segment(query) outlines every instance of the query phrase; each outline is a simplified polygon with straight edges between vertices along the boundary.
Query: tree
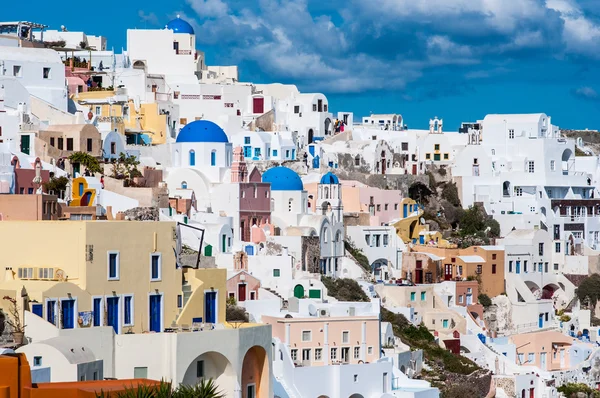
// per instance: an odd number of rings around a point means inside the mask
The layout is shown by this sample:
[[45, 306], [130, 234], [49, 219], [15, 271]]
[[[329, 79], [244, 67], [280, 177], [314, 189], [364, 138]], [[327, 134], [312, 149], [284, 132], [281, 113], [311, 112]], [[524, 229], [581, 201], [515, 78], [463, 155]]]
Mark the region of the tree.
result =
[[426, 185], [420, 182], [416, 182], [409, 187], [409, 197], [414, 200], [421, 204], [428, 204], [429, 198], [434, 192]]
[[112, 177], [118, 179], [122, 179], [133, 180], [133, 178], [142, 176], [141, 172], [136, 168], [140, 163], [135, 156], [130, 156], [125, 153], [121, 152], [118, 159], [113, 163], [112, 168]]
[[576, 290], [576, 294], [581, 304], [590, 308], [595, 308], [596, 305], [600, 297], [600, 275], [596, 273], [584, 279]]
[[78, 163], [84, 166], [91, 174], [100, 173], [102, 170], [99, 161], [93, 156], [86, 152], [73, 152], [68, 158], [72, 165]]
[[483, 293], [481, 294], [479, 294], [478, 299], [479, 303], [484, 307], [487, 308], [491, 306], [492, 305], [492, 301], [488, 295]]
[[471, 235], [486, 236], [486, 230], [487, 232], [487, 236], [494, 237], [500, 236], [500, 226], [497, 221], [487, 216], [486, 215], [482, 207], [475, 205], [470, 207], [464, 212], [460, 222], [460, 235], [465, 236]]
[[62, 191], [66, 191], [67, 185], [69, 183], [69, 179], [66, 177], [62, 176], [62, 177], [55, 178], [57, 177], [52, 177], [48, 182], [44, 183], [43, 187], [45, 192], [47, 193], [51, 191], [53, 191], [57, 194]]
[[459, 207], [461, 206], [460, 198], [459, 197], [458, 190], [454, 182], [449, 182], [444, 184], [441, 195], [441, 197], [449, 202], [454, 206]]

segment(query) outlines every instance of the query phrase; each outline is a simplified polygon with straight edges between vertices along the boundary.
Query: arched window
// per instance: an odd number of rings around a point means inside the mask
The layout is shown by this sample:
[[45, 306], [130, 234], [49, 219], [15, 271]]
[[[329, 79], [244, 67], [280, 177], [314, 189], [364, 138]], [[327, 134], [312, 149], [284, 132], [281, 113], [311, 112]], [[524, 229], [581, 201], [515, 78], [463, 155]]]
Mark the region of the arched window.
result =
[[329, 189], [330, 188], [326, 187], [324, 189], [324, 195], [325, 199], [329, 199]]
[[182, 189], [187, 189], [187, 183], [186, 181], [182, 181], [181, 186]]
[[254, 198], [257, 198], [258, 196], [258, 192], [256, 184], [254, 187]]
[[213, 150], [211, 153], [211, 166], [216, 166], [216, 150]]
[[329, 243], [329, 239], [328, 235], [329, 231], [327, 227], [326, 226], [323, 230], [323, 242], [325, 243]]
[[195, 152], [194, 150], [190, 150], [189, 153], [189, 165], [191, 166], [195, 166]]

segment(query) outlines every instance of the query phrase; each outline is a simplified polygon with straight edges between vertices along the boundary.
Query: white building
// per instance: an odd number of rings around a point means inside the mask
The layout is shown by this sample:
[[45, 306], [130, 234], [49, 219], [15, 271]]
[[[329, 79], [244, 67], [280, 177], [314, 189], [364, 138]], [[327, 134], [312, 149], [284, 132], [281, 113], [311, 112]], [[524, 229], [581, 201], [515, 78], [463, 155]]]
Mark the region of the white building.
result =
[[61, 111], [67, 111], [67, 89], [65, 75], [65, 69], [60, 57], [56, 51], [49, 49], [16, 47], [4, 47], [0, 46], [0, 77], [5, 77], [14, 79], [20, 82], [27, 90], [32, 95], [50, 104], [54, 107]]

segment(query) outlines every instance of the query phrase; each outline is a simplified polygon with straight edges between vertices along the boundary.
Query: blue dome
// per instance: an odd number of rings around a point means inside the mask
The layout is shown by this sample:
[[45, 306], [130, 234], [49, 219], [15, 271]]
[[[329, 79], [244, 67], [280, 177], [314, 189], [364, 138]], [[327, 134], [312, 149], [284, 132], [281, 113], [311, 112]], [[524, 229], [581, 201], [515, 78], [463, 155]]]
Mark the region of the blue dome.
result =
[[296, 172], [286, 167], [279, 166], [267, 170], [262, 176], [262, 181], [270, 183], [272, 191], [303, 191], [303, 185], [302, 181]]
[[181, 129], [176, 139], [176, 142], [201, 142], [224, 143], [229, 143], [228, 138], [224, 131], [215, 123], [205, 120], [198, 120], [190, 123]]
[[178, 14], [177, 18], [169, 22], [166, 26], [167, 29], [173, 30], [174, 33], [181, 33], [194, 35], [194, 30], [190, 24], [184, 20], [179, 17], [179, 15]]
[[339, 180], [337, 176], [335, 176], [332, 172], [328, 172], [321, 178], [320, 183], [321, 184], [339, 184]]

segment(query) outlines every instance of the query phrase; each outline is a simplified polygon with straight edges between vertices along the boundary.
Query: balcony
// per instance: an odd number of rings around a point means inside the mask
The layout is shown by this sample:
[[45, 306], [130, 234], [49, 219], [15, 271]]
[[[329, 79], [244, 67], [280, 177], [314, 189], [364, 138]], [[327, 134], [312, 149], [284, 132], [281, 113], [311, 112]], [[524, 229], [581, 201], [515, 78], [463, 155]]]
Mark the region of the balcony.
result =
[[171, 100], [171, 98], [172, 94], [168, 93], [154, 92], [156, 101], [162, 101], [166, 102]]

